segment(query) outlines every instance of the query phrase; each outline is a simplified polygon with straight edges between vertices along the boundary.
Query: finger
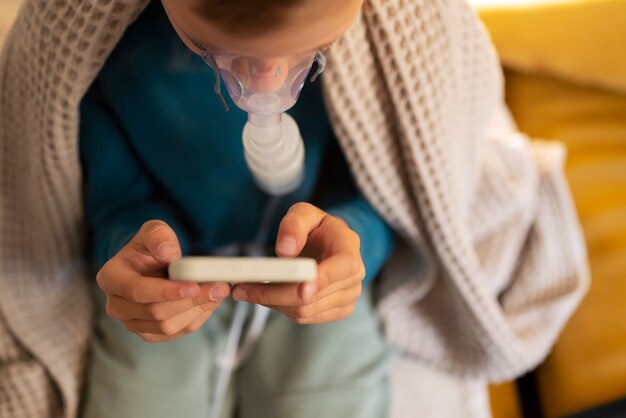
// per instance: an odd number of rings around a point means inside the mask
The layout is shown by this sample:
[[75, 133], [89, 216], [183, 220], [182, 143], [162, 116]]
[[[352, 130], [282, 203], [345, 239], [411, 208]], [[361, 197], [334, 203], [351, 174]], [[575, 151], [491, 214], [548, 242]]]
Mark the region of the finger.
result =
[[128, 266], [124, 266], [122, 261], [112, 259], [111, 262], [107, 263], [98, 273], [96, 277], [97, 282], [101, 289], [108, 295], [116, 295], [137, 303], [145, 303], [171, 301], [197, 297], [200, 293], [200, 287], [197, 283], [178, 281], [173, 281], [161, 278], [144, 276], [138, 273]]
[[119, 296], [113, 295], [107, 296], [106, 307], [106, 312], [111, 318], [123, 320], [136, 319], [163, 321], [168, 319], [194, 307], [201, 306], [206, 309], [209, 303], [222, 300], [230, 294], [230, 285], [225, 284], [214, 284], [201, 286], [201, 293], [197, 297], [175, 301], [148, 303], [137, 303]]
[[237, 301], [244, 301], [255, 304], [266, 305], [297, 306], [308, 302], [301, 298], [299, 290], [300, 284], [280, 284], [238, 284], [234, 286], [232, 294], [233, 299]]
[[355, 276], [351, 277], [344, 280], [336, 281], [331, 283], [325, 287], [319, 290], [316, 289], [311, 298], [311, 303], [315, 301], [320, 300], [330, 295], [335, 292], [339, 291], [361, 284], [363, 276], [358, 274]]
[[299, 284], [238, 284], [233, 289], [233, 299], [261, 305], [288, 306], [301, 306], [306, 305], [320, 298], [318, 295], [326, 296], [336, 290], [360, 284], [365, 275], [365, 270], [360, 257], [347, 254], [338, 254], [323, 261], [318, 267], [318, 276], [314, 282]]
[[186, 334], [194, 332], [200, 329], [205, 322], [206, 322], [221, 303], [220, 301], [212, 310], [207, 310], [193, 321], [186, 327], [181, 331]]
[[323, 259], [342, 252], [352, 253], [356, 255], [360, 255], [360, 239], [357, 233], [352, 230], [345, 221], [340, 218], [328, 215], [322, 222], [318, 228], [309, 235], [308, 242], [309, 246], [319, 248], [320, 256]]
[[318, 266], [318, 275], [316, 281], [310, 284], [311, 289], [303, 289], [304, 292], [310, 292], [314, 295], [321, 291], [338, 282], [345, 281], [352, 283], [361, 282], [365, 276], [365, 268], [359, 253], [352, 251], [345, 251], [333, 255], [323, 260]]
[[210, 314], [219, 306], [220, 302], [212, 302], [201, 306], [197, 306], [164, 321], [138, 320], [128, 320], [123, 322], [128, 331], [136, 333], [146, 333], [170, 336], [175, 335], [191, 324], [200, 317], [208, 313]]
[[325, 298], [319, 300], [307, 305], [297, 306], [273, 306], [265, 305], [269, 308], [281, 313], [297, 322], [308, 321], [332, 309], [344, 307], [354, 304], [361, 294], [362, 288], [360, 284], [350, 287], [334, 293]]
[[157, 334], [145, 333], [137, 333], [137, 335], [147, 342], [153, 343], [169, 341], [187, 335], [196, 331], [200, 329], [203, 324], [208, 320], [213, 312], [212, 311], [208, 311], [201, 315], [195, 320], [182, 330], [175, 334], [171, 336]]
[[178, 239], [174, 231], [170, 228], [168, 224], [160, 220], [150, 220], [143, 224], [139, 231], [127, 245], [125, 249], [130, 250], [148, 257], [142, 260], [148, 265], [143, 267], [155, 268], [155, 263], [150, 262], [152, 259], [162, 266], [168, 264], [177, 259], [182, 255]]
[[365, 268], [359, 253], [354, 254], [346, 252], [336, 254], [323, 260], [318, 266], [318, 276], [314, 282], [302, 284], [298, 290], [299, 299], [307, 303], [322, 299], [337, 290], [351, 287], [360, 284], [365, 276]]
[[308, 284], [239, 284], [234, 287], [232, 295], [234, 300], [263, 305], [286, 306], [300, 306], [312, 303], [333, 293], [356, 285], [362, 281], [355, 278], [351, 280], [344, 280], [336, 282], [320, 291], [315, 293], [307, 294], [307, 290], [302, 288]]
[[346, 306], [331, 309], [312, 317], [304, 319], [293, 319], [296, 323], [304, 325], [305, 324], [317, 324], [334, 322], [339, 320], [344, 319], [351, 315], [354, 311], [355, 305], [354, 304]]
[[292, 205], [281, 221], [277, 235], [276, 252], [278, 256], [287, 257], [294, 257], [300, 254], [307, 241], [308, 234], [319, 226], [322, 221], [327, 215], [324, 211], [308, 203], [301, 202]]

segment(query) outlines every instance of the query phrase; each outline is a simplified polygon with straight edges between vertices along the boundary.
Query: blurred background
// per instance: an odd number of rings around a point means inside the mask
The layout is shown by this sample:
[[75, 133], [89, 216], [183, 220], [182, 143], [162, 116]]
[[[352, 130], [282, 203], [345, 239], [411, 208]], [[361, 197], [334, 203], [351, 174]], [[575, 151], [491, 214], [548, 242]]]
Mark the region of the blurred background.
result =
[[[490, 386], [490, 400], [494, 418], [609, 418], [626, 417], [626, 0], [471, 0], [491, 35], [505, 70], [507, 101], [522, 131], [534, 138], [561, 140], [568, 146], [567, 174], [586, 236], [593, 279], [590, 292], [564, 331], [549, 357], [537, 369], [516, 381]], [[0, 43], [8, 30], [21, 0], [0, 0]]]
[[491, 388], [492, 409], [495, 417], [546, 417], [607, 418], [626, 417], [626, 0], [471, 0], [475, 5], [498, 50], [506, 74], [506, 99], [521, 130], [536, 138], [555, 139], [565, 142], [569, 152], [566, 171], [587, 241], [592, 277], [590, 292], [567, 326], [547, 360], [533, 372], [515, 382]]
[[1, 44], [11, 23], [13, 20], [18, 7], [22, 0], [2, 0], [0, 3], [0, 44]]

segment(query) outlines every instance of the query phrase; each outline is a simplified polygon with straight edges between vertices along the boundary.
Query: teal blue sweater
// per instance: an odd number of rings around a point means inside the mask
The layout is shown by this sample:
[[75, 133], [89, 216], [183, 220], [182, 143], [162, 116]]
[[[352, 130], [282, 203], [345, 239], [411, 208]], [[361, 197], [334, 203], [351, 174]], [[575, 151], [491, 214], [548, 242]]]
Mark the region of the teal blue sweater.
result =
[[[144, 222], [150, 219], [160, 219], [168, 223], [177, 233], [184, 255], [204, 255], [230, 244], [245, 245], [254, 241], [270, 197], [258, 189], [245, 163], [240, 135], [247, 116], [229, 101], [232, 110], [225, 112], [213, 91], [213, 74], [203, 61], [184, 46], [171, 27], [159, 1], [153, 1], [126, 33], [109, 58], [81, 103], [80, 148], [84, 176], [86, 217], [91, 234], [91, 247], [96, 267], [100, 267], [130, 240]], [[361, 254], [367, 271], [366, 282], [375, 276], [392, 251], [394, 234], [356, 189], [332, 132], [322, 101], [320, 84], [307, 83], [296, 106], [289, 111], [299, 124], [306, 148], [306, 171], [304, 183], [299, 189], [281, 199], [271, 218], [266, 246], [273, 246], [280, 221], [290, 206], [296, 202], [308, 201], [345, 220], [361, 239]]]

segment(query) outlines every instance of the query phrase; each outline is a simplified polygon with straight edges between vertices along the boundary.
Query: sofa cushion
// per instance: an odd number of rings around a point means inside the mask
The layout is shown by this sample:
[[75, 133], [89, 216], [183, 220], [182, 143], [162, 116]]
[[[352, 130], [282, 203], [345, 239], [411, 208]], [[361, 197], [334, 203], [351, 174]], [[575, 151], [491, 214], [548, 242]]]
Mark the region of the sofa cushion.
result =
[[626, 96], [578, 85], [544, 76], [509, 71], [506, 75], [508, 103], [521, 129], [532, 136], [562, 140], [570, 150], [566, 171], [587, 241], [592, 278], [590, 292], [565, 329], [549, 357], [537, 371], [539, 391], [546, 418], [559, 417], [626, 397], [626, 276]]
[[530, 72], [551, 74], [561, 78], [605, 87], [626, 93], [626, 0], [471, 0], [478, 6], [481, 18], [488, 28], [503, 62], [506, 66]]

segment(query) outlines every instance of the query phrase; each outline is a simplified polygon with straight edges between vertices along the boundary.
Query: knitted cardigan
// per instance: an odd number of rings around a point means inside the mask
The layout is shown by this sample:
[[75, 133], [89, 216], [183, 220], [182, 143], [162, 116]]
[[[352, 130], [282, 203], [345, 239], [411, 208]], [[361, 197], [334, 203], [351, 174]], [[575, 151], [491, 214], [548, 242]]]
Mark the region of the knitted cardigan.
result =
[[[548, 353], [562, 327], [583, 296], [589, 283], [583, 240], [562, 171], [564, 152], [559, 144], [533, 141], [516, 132], [503, 104], [502, 78], [499, 63], [484, 29], [465, 0], [369, 0], [355, 24], [331, 50], [324, 78], [325, 99], [333, 126], [361, 191], [395, 230], [401, 241], [379, 279], [378, 309], [388, 340], [406, 357], [459, 377], [498, 380], [514, 377], [536, 365]], [[85, 228], [77, 141], [79, 102], [124, 31], [146, 5], [146, 0], [26, 0], [6, 41], [0, 62], [0, 415], [15, 417], [75, 416], [78, 408], [92, 321], [85, 253]]]

